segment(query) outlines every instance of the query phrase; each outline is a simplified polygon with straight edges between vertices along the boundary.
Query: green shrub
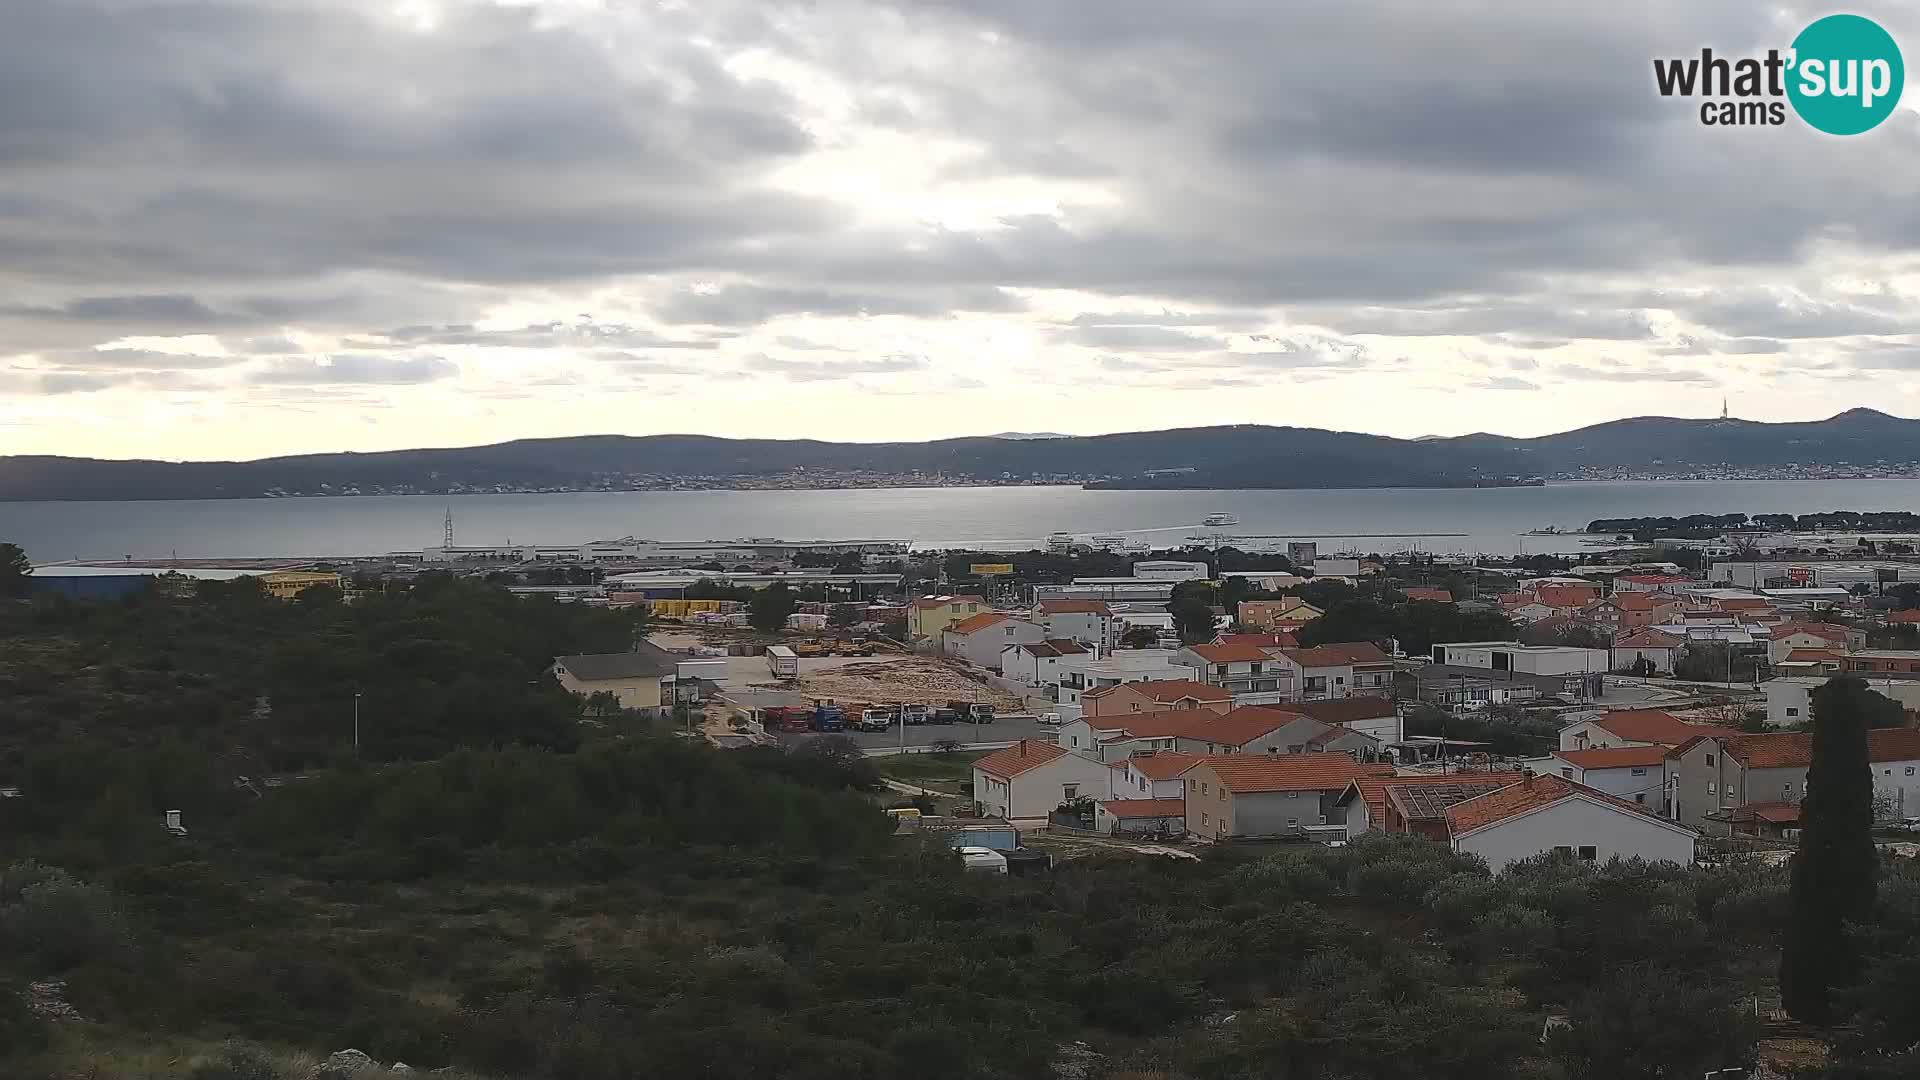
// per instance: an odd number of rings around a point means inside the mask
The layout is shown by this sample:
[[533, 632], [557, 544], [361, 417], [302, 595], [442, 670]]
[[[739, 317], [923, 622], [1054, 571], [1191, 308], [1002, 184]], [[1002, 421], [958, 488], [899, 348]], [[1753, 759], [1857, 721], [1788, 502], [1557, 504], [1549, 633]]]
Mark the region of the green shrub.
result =
[[33, 1011], [27, 988], [22, 984], [0, 980], [0, 1060], [41, 1050], [47, 1044], [47, 1030], [45, 1022]]
[[57, 973], [92, 960], [106, 958], [127, 946], [130, 934], [107, 889], [78, 881], [61, 870], [31, 865], [10, 867], [0, 888], [0, 896], [11, 894], [11, 900], [0, 900], [0, 949], [35, 974]]

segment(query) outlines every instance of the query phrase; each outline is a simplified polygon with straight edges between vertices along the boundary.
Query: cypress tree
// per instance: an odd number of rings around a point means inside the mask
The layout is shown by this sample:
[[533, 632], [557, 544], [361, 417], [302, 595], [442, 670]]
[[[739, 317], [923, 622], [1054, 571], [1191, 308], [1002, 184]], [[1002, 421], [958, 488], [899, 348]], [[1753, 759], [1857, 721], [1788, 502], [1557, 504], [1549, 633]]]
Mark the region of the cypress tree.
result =
[[1871, 689], [1855, 677], [1835, 677], [1812, 693], [1812, 755], [1802, 807], [1801, 833], [1791, 872], [1791, 905], [1782, 954], [1779, 981], [1783, 1007], [1797, 1020], [1826, 1027], [1835, 1020], [1833, 992], [1858, 980], [1860, 960], [1847, 938], [1846, 924], [1866, 921], [1875, 898], [1876, 854], [1871, 834], [1873, 789], [1867, 742]]

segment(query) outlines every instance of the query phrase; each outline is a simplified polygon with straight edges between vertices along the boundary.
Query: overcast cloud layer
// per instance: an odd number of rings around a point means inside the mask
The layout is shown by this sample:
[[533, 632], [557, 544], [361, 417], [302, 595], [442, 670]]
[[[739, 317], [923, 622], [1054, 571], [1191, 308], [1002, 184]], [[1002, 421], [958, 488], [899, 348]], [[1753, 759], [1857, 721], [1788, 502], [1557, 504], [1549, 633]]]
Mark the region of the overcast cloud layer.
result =
[[[1653, 93], [1652, 58], [1781, 48], [1823, 8], [1782, 12], [1741, 2], [1523, 6], [1435, 2], [1297, 4], [1212, 0], [605, 0], [0, 0], [0, 452], [193, 457], [488, 442], [524, 436], [675, 431], [867, 440], [1027, 430], [1091, 432], [1229, 422], [1294, 423], [1410, 436], [1487, 430], [1530, 435], [1633, 414], [1712, 415], [1801, 420], [1861, 405], [1920, 415], [1920, 125], [1915, 96], [1871, 134], [1833, 139], [1801, 127], [1703, 128], [1692, 105]], [[1920, 19], [1903, 6], [1860, 5], [1919, 62]]]

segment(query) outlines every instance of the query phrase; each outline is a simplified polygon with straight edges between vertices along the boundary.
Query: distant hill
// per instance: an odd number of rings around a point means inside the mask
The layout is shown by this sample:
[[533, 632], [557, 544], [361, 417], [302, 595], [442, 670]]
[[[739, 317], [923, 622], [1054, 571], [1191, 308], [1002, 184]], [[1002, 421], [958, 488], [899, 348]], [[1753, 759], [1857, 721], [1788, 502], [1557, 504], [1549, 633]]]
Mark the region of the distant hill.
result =
[[920, 443], [851, 444], [801, 440], [740, 440], [690, 435], [627, 436], [605, 435], [516, 441], [481, 447], [306, 455], [239, 462], [126, 461], [36, 456], [0, 457], [0, 501], [231, 498], [287, 493], [565, 489], [660, 485], [727, 486], [727, 478], [779, 476], [801, 468], [810, 474], [794, 486], [833, 486], [837, 473], [894, 476], [936, 474], [958, 481], [1070, 479], [1105, 487], [1204, 488], [1467, 487], [1511, 482], [1508, 478], [1565, 474], [1589, 467], [1651, 468], [1720, 465], [1739, 467], [1920, 461], [1920, 422], [1859, 408], [1819, 422], [1781, 423], [1641, 417], [1530, 439], [1483, 434], [1415, 440], [1313, 429], [1243, 425], [1086, 436], [960, 438]]
[[1038, 433], [1012, 432], [994, 434], [986, 437], [1007, 440], [1040, 440], [1070, 438], [1066, 434], [1042, 432]]

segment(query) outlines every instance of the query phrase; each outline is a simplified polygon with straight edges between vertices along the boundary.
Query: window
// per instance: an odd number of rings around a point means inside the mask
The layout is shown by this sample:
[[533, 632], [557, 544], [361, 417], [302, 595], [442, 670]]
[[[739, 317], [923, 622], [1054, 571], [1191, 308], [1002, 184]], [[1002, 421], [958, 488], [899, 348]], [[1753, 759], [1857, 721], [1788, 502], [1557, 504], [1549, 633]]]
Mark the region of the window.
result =
[[1646, 771], [1644, 767], [1636, 767], [1631, 769], [1630, 770], [1630, 776], [1644, 776]]
[[1225, 801], [1227, 793], [1223, 785], [1217, 792], [1217, 797], [1219, 801]]
[[1790, 799], [1792, 794], [1792, 786], [1791, 781], [1783, 785], [1783, 798]]
[[1078, 784], [1063, 785], [1063, 799], [1067, 801], [1071, 801], [1077, 797], [1078, 789]]
[[1553, 853], [1558, 856], [1572, 856], [1572, 847], [1564, 845], [1558, 845], [1553, 848]]
[[1209, 823], [1209, 818], [1206, 812], [1202, 812], [1200, 816], [1200, 822], [1203, 827]]
[[1709, 780], [1706, 785], [1706, 793], [1709, 795], [1717, 794], [1715, 782]]
[[1336, 676], [1334, 681], [1336, 685], [1344, 685], [1344, 677], [1340, 676]]
[[1564, 767], [1559, 770], [1561, 777], [1572, 779], [1572, 769], [1569, 767]]
[[1208, 782], [1202, 781], [1200, 785], [1200, 793], [1204, 795], [1208, 794]]
[[1644, 792], [1635, 794], [1635, 802], [1644, 805], [1646, 801], [1646, 796]]
[[1136, 702], [1131, 704], [1131, 711], [1136, 712], [1136, 713], [1141, 711], [1141, 705]]
[[1788, 707], [1786, 710], [1786, 715], [1790, 717], [1794, 717], [1799, 715], [1799, 709], [1796, 707]]
[[1915, 776], [1915, 766], [1905, 766], [1905, 776]]
[[1715, 766], [1715, 756], [1711, 753], [1705, 754], [1705, 764], [1709, 767]]
[[1597, 847], [1588, 845], [1579, 847], [1578, 852], [1579, 859], [1583, 861], [1597, 861]]
[[1298, 826], [1298, 818], [1287, 818], [1287, 826], [1290, 828], [1294, 828]]
[[1270, 754], [1277, 754], [1280, 748], [1271, 746], [1266, 750]]

